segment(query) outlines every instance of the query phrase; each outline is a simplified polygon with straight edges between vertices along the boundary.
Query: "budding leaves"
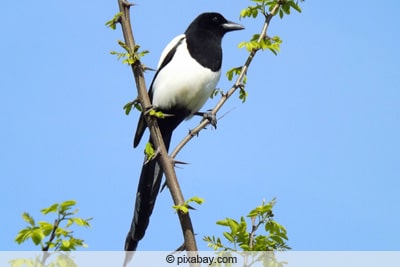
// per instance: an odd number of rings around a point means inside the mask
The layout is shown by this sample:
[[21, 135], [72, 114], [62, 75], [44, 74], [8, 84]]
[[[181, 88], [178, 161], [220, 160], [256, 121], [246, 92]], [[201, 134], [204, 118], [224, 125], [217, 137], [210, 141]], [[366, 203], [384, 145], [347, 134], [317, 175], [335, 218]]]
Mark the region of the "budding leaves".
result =
[[116, 29], [116, 24], [120, 21], [122, 14], [122, 12], [120, 12], [116, 14], [115, 15], [111, 20], [107, 21], [105, 25], [108, 27], [109, 27], [114, 30]]
[[142, 108], [138, 100], [133, 100], [135, 101], [128, 102], [128, 103], [124, 105], [123, 109], [125, 110], [125, 114], [128, 115], [129, 115], [133, 107], [139, 111], [140, 112], [142, 112]]
[[[298, 4], [299, 0], [293, 1], [295, 0], [250, 0], [256, 4], [251, 6], [250, 6], [242, 10], [240, 14], [240, 18], [252, 17], [256, 18], [260, 13], [266, 16], [270, 13], [270, 11], [273, 16], [277, 13], [272, 13], [274, 11], [279, 13], [280, 18], [283, 18], [284, 14], [289, 15], [292, 7], [294, 9], [300, 13], [301, 9]], [[305, 0], [300, 0], [301, 3]]]
[[[52, 223], [44, 221], [40, 221], [36, 224], [32, 216], [25, 212], [22, 215], [23, 220], [28, 223], [28, 226], [20, 231], [14, 240], [19, 244], [31, 239], [35, 245], [40, 245], [43, 251], [46, 251], [53, 248], [57, 251], [65, 251], [76, 250], [77, 247], [85, 247], [86, 245], [82, 239], [77, 239], [72, 235], [73, 231], [68, 228], [73, 225], [84, 227], [90, 227], [89, 222], [92, 218], [85, 219], [71, 216], [78, 212], [78, 209], [72, 210], [76, 203], [73, 199], [59, 203], [52, 204], [48, 207], [41, 210], [42, 215], [54, 214], [55, 218]], [[47, 241], [43, 240], [48, 237]], [[62, 225], [66, 222], [65, 226]]]
[[[286, 229], [273, 219], [272, 209], [276, 201], [274, 199], [267, 203], [262, 203], [261, 205], [250, 211], [246, 217], [250, 219], [250, 226], [243, 215], [239, 221], [231, 218], [228, 218], [215, 222], [219, 225], [228, 228], [228, 231], [223, 232], [223, 237], [228, 241], [230, 245], [226, 245], [221, 242], [221, 239], [213, 236], [207, 236], [202, 239], [207, 242], [209, 247], [211, 247], [215, 250], [235, 251], [239, 248], [245, 251], [264, 251], [285, 250], [289, 248], [286, 242], [288, 239]], [[255, 233], [260, 230], [260, 226], [264, 226], [265, 233]]]
[[41, 210], [41, 213], [45, 215], [52, 212], [57, 212], [59, 204], [57, 203], [54, 204], [47, 208]]
[[188, 214], [189, 209], [194, 209], [189, 204], [193, 202], [199, 205], [201, 205], [204, 201], [204, 199], [199, 197], [193, 197], [185, 201], [183, 205], [174, 205], [173, 208], [177, 211], [179, 211], [186, 214], [187, 212]]
[[35, 224], [35, 220], [34, 222], [33, 216], [32, 218], [28, 213], [24, 212], [22, 215], [23, 220], [26, 222], [27, 222], [32, 226], [36, 225]]
[[144, 150], [146, 157], [147, 155], [147, 161], [148, 161], [152, 160], [155, 156], [155, 152], [153, 147], [151, 143], [149, 142], [147, 142], [145, 148], [145, 152]]
[[288, 15], [290, 15], [291, 9], [292, 8], [296, 10], [297, 12], [301, 13], [301, 9], [298, 5], [298, 1], [293, 1], [293, 0], [291, 1], [284, 1], [282, 5], [280, 6], [279, 11], [279, 17], [282, 19], [285, 14]]
[[111, 51], [110, 54], [115, 55], [116, 55], [118, 60], [123, 59], [122, 63], [130, 65], [133, 65], [135, 62], [140, 60], [145, 54], [149, 53], [149, 50], [139, 51], [140, 46], [138, 45], [134, 45], [136, 46], [132, 49], [122, 41], [118, 41], [118, 44], [127, 52], [121, 52]]
[[254, 50], [263, 50], [268, 49], [276, 55], [280, 50], [280, 46], [282, 42], [282, 40], [277, 36], [275, 36], [271, 38], [266, 36], [262, 38], [261, 39], [259, 34], [254, 34], [250, 41], [246, 42], [242, 42], [238, 45], [240, 49], [244, 47], [250, 52]]

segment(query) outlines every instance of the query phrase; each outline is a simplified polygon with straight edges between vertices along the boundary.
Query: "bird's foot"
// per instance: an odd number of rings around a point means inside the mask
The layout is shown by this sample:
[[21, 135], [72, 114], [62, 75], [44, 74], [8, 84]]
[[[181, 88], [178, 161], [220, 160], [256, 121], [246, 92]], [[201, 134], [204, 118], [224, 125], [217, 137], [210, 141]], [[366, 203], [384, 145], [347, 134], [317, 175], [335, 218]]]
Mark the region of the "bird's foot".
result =
[[208, 110], [207, 112], [197, 112], [193, 114], [195, 115], [202, 116], [204, 120], [208, 120], [211, 125], [216, 129], [217, 127], [217, 121], [216, 114], [212, 113], [212, 110]]

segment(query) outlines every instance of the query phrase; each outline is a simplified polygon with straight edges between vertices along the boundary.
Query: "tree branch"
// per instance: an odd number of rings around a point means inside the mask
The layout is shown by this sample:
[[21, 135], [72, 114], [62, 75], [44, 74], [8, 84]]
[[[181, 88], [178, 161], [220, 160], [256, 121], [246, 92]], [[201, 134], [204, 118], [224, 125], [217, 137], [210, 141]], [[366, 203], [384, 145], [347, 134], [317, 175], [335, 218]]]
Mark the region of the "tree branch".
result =
[[[174, 163], [170, 160], [156, 119], [148, 114], [144, 113], [144, 116], [156, 149], [160, 152], [157, 159], [165, 175], [167, 184], [175, 205], [180, 205], [184, 204], [184, 198], [178, 182], [174, 167]], [[130, 20], [130, 8], [133, 4], [129, 3], [125, 0], [118, 0], [119, 7], [121, 14], [119, 23], [120, 21], [125, 42], [131, 53], [134, 53], [134, 49], [136, 45]], [[152, 106], [147, 91], [147, 89], [144, 78], [144, 70], [140, 60], [136, 60], [131, 66], [135, 81], [138, 93], [138, 99], [142, 107], [143, 112]], [[188, 251], [198, 251], [192, 224], [189, 213], [184, 213], [177, 211], [183, 233], [185, 245], [185, 249]]]
[[[246, 74], [254, 57], [259, 49], [253, 49], [250, 53], [244, 64], [241, 69], [241, 71], [234, 84], [225, 94], [223, 94], [220, 100], [211, 111], [212, 116], [217, 114], [217, 113], [222, 107], [225, 103], [237, 90], [243, 86], [243, 81]], [[191, 130], [187, 136], [183, 138], [181, 142], [177, 145], [171, 154], [170, 153], [171, 158], [175, 158], [184, 146], [195, 136], [197, 136], [199, 132], [207, 127], [211, 123], [207, 120], [202, 120], [195, 128]], [[273, 16], [275, 16], [281, 4], [279, 0], [270, 13], [265, 14], [265, 20], [261, 31], [259, 37], [258, 42], [260, 42], [267, 37], [267, 31], [271, 20]]]

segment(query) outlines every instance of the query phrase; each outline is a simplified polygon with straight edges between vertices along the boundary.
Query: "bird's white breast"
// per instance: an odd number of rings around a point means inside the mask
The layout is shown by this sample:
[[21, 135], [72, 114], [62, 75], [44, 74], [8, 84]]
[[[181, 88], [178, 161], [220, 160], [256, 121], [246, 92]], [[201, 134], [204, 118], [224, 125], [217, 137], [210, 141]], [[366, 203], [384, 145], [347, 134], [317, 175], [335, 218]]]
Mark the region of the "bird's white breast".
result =
[[[153, 83], [153, 105], [155, 108], [168, 109], [176, 107], [183, 107], [191, 111], [190, 117], [201, 108], [210, 96], [212, 92], [215, 88], [220, 78], [220, 71], [214, 73], [209, 69], [202, 66], [190, 56], [187, 49], [186, 40], [184, 39], [177, 49], [172, 59], [164, 68], [160, 70], [156, 78]], [[168, 52], [183, 36], [181, 35], [172, 40], [165, 49], [161, 57], [160, 64]]]

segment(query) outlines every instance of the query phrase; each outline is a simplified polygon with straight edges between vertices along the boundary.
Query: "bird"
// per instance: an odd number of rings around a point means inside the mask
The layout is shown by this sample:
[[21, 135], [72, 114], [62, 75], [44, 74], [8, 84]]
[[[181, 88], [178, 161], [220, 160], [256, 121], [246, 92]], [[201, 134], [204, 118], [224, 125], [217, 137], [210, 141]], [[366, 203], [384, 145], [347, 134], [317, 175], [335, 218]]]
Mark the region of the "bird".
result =
[[[242, 25], [228, 20], [220, 13], [212, 12], [207, 12], [199, 15], [192, 21], [184, 33], [177, 36], [170, 41], [161, 54], [157, 69], [149, 89], [149, 96], [153, 109], [169, 115], [157, 120], [158, 124], [166, 149], [169, 149], [172, 133], [181, 122], [194, 116], [200, 110], [216, 87], [221, 75], [222, 53], [221, 45], [223, 36], [228, 32], [245, 29]], [[139, 180], [131, 226], [125, 241], [125, 251], [135, 251], [140, 240], [144, 237], [160, 188], [163, 172], [157, 161], [153, 159], [149, 161], [145, 159], [145, 163], [142, 168]], [[143, 112], [139, 119], [132, 146], [137, 147], [147, 127], [144, 117]], [[150, 144], [154, 146], [153, 141], [150, 136]]]

